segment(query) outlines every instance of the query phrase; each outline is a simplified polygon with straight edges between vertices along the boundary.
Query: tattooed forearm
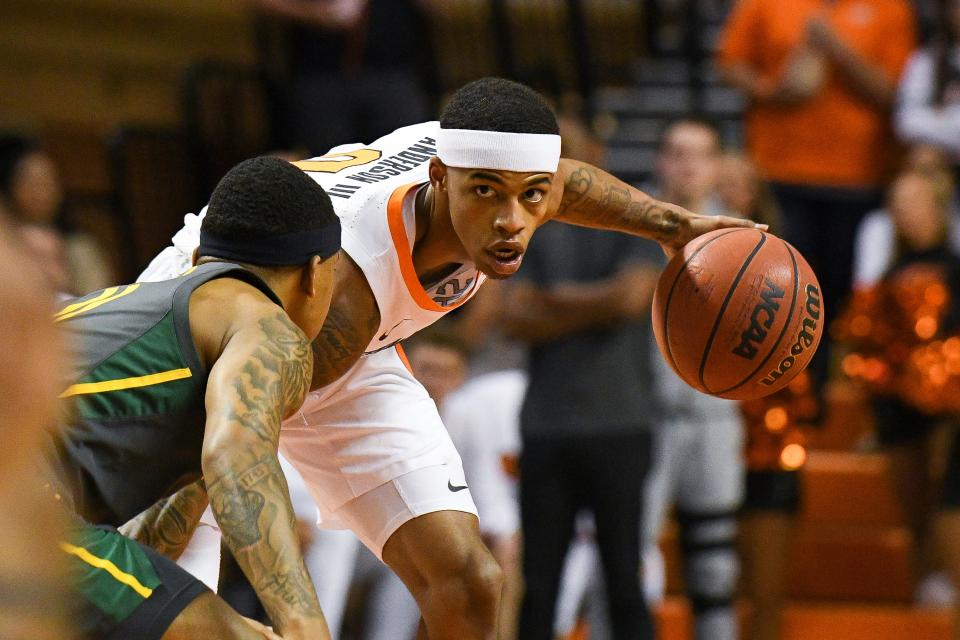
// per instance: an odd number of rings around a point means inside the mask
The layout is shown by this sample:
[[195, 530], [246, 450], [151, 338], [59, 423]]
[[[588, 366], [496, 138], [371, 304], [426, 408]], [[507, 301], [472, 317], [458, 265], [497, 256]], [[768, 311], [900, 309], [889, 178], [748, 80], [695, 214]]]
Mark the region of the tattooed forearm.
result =
[[570, 169], [565, 182], [563, 195], [555, 219], [578, 225], [621, 231], [650, 238], [659, 241], [669, 241], [680, 232], [688, 214], [685, 209], [656, 200], [618, 180], [609, 174], [593, 166], [564, 160], [565, 165]]
[[158, 502], [118, 529], [125, 535], [134, 539], [168, 557], [175, 560], [180, 557], [190, 540], [208, 503], [204, 482], [201, 479], [184, 487], [171, 496]]
[[259, 321], [259, 333], [238, 345], [238, 355], [227, 356], [227, 349], [214, 367], [224, 366], [211, 379], [207, 394], [208, 413], [203, 465], [212, 510], [222, 530], [224, 538], [279, 631], [304, 623], [325, 628], [314, 588], [303, 562], [287, 485], [277, 457], [281, 420], [301, 406], [310, 384], [313, 360], [309, 340], [282, 314]]
[[250, 462], [248, 467], [239, 471], [228, 470], [218, 475], [216, 482], [211, 482], [209, 490], [213, 512], [223, 532], [224, 539], [263, 603], [275, 625], [282, 630], [293, 619], [322, 616], [312, 582], [303, 562], [296, 533], [293, 511], [289, 501], [287, 485], [275, 454], [267, 453]]

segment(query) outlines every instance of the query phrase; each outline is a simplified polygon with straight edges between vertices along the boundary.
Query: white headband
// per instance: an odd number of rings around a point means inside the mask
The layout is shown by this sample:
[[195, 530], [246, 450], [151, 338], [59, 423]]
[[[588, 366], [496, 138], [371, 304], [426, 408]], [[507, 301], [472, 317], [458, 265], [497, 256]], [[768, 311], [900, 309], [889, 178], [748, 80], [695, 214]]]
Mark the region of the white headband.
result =
[[462, 168], [472, 168], [522, 172], [556, 172], [560, 157], [561, 139], [559, 135], [549, 134], [509, 133], [488, 131], [440, 128], [437, 138], [437, 157], [448, 166]]

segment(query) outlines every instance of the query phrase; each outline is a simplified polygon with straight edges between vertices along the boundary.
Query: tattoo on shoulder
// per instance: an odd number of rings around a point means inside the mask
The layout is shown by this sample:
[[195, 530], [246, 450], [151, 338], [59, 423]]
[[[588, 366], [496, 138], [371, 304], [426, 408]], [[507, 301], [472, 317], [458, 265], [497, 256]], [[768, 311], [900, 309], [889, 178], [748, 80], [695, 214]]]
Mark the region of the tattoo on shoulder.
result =
[[349, 369], [362, 355], [379, 324], [379, 316], [374, 309], [363, 314], [367, 321], [360, 325], [352, 319], [350, 315], [332, 305], [329, 311], [321, 332], [311, 345], [314, 358], [313, 378], [311, 388], [316, 389], [333, 382]]
[[308, 390], [312, 376], [313, 363], [308, 339], [285, 314], [279, 313], [274, 316], [261, 319], [258, 326], [264, 338], [241, 369], [234, 385], [237, 397], [230, 415], [230, 419], [246, 427], [264, 440], [274, 440], [275, 430], [285, 416], [301, 405]]

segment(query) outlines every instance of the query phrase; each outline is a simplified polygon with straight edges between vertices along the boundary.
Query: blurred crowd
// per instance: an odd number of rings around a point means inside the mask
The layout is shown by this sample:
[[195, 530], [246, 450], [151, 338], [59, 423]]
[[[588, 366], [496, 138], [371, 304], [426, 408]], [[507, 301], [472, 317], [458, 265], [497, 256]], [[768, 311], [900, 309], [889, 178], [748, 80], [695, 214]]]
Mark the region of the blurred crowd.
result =
[[[791, 534], [802, 499], [798, 477], [819, 430], [830, 421], [830, 385], [850, 378], [860, 385], [876, 429], [857, 446], [889, 455], [892, 486], [914, 537], [918, 601], [952, 606], [960, 582], [960, 451], [952, 437], [960, 399], [960, 205], [956, 170], [960, 157], [960, 0], [913, 4], [905, 0], [740, 0], [731, 5], [714, 60], [723, 80], [746, 97], [744, 145], [731, 148], [714, 122], [697, 113], [677, 117], [660, 131], [655, 170], [644, 191], [700, 213], [741, 216], [765, 223], [801, 251], [820, 278], [830, 332], [808, 372], [774, 397], [739, 404], [699, 394], [682, 383], [659, 356], [650, 331], [650, 304], [664, 258], [654, 243], [565, 225], [543, 228], [514, 281], [488, 283], [473, 302], [405, 345], [414, 372], [438, 405], [463, 460], [485, 540], [507, 573], [500, 638], [593, 638], [654, 638], [654, 610], [664, 597], [666, 573], [658, 542], [668, 527], [680, 542], [684, 590], [692, 609], [697, 640], [745, 638], [735, 604], [742, 593], [753, 601], [749, 638], [771, 640], [780, 635]], [[285, 85], [284, 146], [316, 155], [339, 143], [368, 141], [403, 125], [430, 119], [435, 114], [416, 70], [423, 60], [423, 21], [443, 3], [408, 0], [254, 0], [253, 5], [287, 22], [295, 55]], [[0, 196], [21, 242], [56, 291], [76, 295], [116, 283], [108, 252], [75, 224], [55, 165], [39, 144], [23, 134], [0, 137]], [[289, 469], [307, 560], [334, 637], [401, 639], [415, 635], [419, 613], [404, 586], [348, 533], [314, 529], [311, 501]], [[573, 100], [550, 96], [557, 102], [565, 155], [603, 166], [605, 147]], [[238, 576], [232, 602], [250, 616], [258, 615]]]

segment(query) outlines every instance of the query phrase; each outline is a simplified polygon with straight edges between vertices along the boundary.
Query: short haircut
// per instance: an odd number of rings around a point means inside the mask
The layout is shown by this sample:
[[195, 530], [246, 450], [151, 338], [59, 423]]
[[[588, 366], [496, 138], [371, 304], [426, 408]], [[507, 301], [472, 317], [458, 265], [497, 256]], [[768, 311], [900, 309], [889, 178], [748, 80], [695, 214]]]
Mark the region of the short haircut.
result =
[[0, 134], [0, 192], [9, 197], [13, 183], [13, 177], [21, 161], [30, 153], [35, 151], [38, 147], [35, 141], [22, 135], [11, 133]]
[[212, 193], [206, 215], [202, 224], [204, 229], [225, 241], [249, 241], [268, 236], [274, 236], [318, 229], [336, 221], [336, 215], [330, 199], [322, 187], [301, 170], [287, 161], [272, 156], [263, 156], [244, 161], [232, 168], [220, 181]]
[[709, 131], [713, 136], [716, 142], [717, 151], [723, 151], [723, 137], [718, 123], [714, 120], [707, 116], [693, 114], [693, 115], [678, 117], [668, 122], [661, 132], [658, 144], [658, 148], [662, 150], [665, 145], [667, 136], [672, 130], [681, 125], [698, 127]]
[[460, 129], [490, 131], [509, 133], [559, 134], [559, 129], [555, 115], [543, 97], [525, 85], [501, 78], [489, 77], [470, 82], [453, 94], [440, 117], [440, 127], [446, 129]]

